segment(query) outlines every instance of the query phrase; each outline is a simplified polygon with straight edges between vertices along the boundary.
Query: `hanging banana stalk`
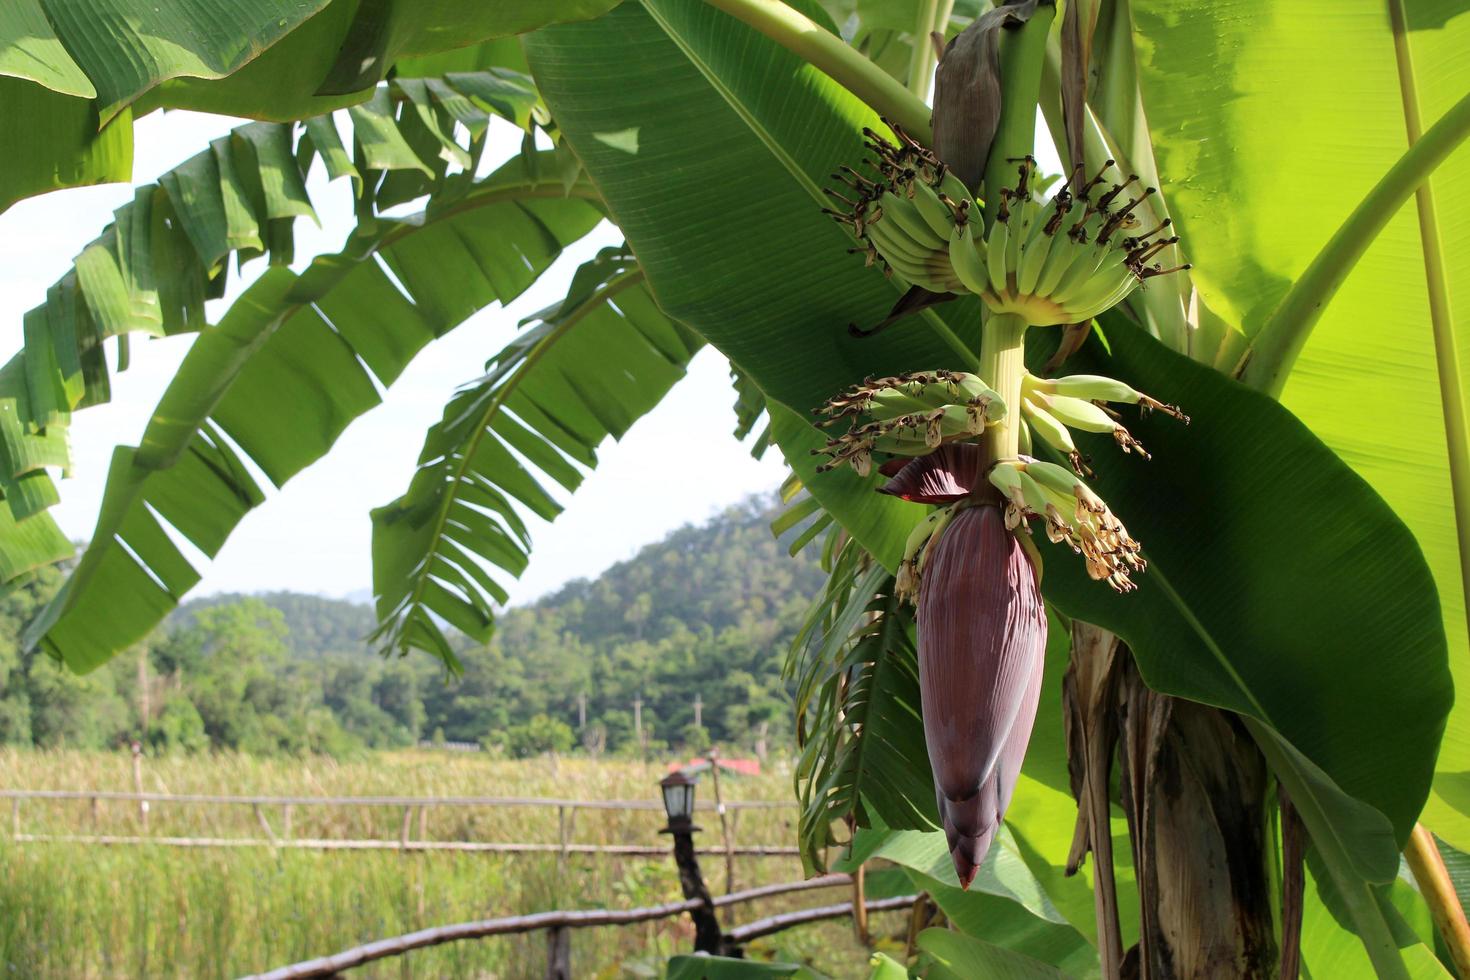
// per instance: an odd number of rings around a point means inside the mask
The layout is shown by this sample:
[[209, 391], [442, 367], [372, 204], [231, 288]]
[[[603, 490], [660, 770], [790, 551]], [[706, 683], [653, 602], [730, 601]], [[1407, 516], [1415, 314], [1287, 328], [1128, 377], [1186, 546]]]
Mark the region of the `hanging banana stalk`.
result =
[[[1109, 403], [1134, 405], [1188, 422], [1183, 413], [1115, 380], [1094, 376], [1037, 379], [1023, 365], [1027, 330], [1086, 321], [1111, 308], [1149, 279], [1178, 271], [1155, 260], [1178, 240], [1167, 221], [1145, 230], [1133, 214], [1154, 191], [1130, 177], [1110, 182], [1111, 163], [1085, 183], [1077, 173], [1047, 200], [1032, 157], [1013, 159], [1015, 183], [987, 191], [995, 206], [983, 209], [964, 182], [924, 146], [895, 125], [893, 142], [870, 130], [868, 171], [847, 168], [834, 176], [847, 186], [829, 192], [839, 206], [828, 211], [857, 237], [856, 253], [912, 286], [938, 293], [975, 293], [987, 308], [976, 374], [939, 369], [865, 381], [819, 407], [820, 425], [836, 431], [823, 449], [827, 468], [846, 464], [864, 476], [876, 465], [891, 478], [882, 491], [936, 509], [917, 525], [898, 572], [898, 589], [917, 600], [921, 702], [938, 806], [957, 876], [968, 889], [993, 839], [1016, 783], [1037, 709], [1047, 629], [1040, 589], [1041, 557], [1030, 536], [1034, 524], [1084, 558], [1089, 576], [1125, 593], [1147, 566], [1140, 545], [1084, 480], [1092, 471], [1073, 440], [1073, 431], [1111, 434], [1122, 451], [1148, 456]], [[1032, 455], [1042, 444], [1056, 451], [1068, 467]], [[987, 232], [981, 212], [994, 212]]]

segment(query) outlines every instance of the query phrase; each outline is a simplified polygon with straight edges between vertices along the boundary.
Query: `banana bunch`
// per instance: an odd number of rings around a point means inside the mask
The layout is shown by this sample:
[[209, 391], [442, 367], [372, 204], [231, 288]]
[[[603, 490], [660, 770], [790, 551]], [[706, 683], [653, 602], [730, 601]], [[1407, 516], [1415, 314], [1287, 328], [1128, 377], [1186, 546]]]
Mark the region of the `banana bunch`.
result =
[[[825, 447], [812, 453], [831, 457], [817, 469], [822, 473], [847, 462], [863, 477], [870, 472], [873, 453], [910, 457], [924, 456], [947, 442], [970, 439], [1005, 417], [1006, 407], [1000, 396], [979, 378], [962, 372], [934, 371], [875, 379], [871, 378], [825, 403], [814, 412], [826, 417], [816, 424], [827, 428], [847, 420], [849, 430], [827, 441]], [[859, 422], [859, 416], [867, 416], [871, 421]]]
[[1157, 410], [1188, 423], [1188, 418], [1175, 406], [1165, 404], [1141, 393], [1122, 382], [1095, 375], [1079, 375], [1053, 379], [1040, 379], [1028, 373], [1023, 376], [1021, 388], [1021, 412], [1030, 430], [1040, 439], [1066, 455], [1077, 473], [1084, 476], [1090, 473], [1072, 438], [1070, 430], [1110, 434], [1125, 453], [1137, 453], [1145, 459], [1151, 458], [1140, 442], [1118, 420], [1117, 413], [1106, 407], [1103, 402], [1138, 404], [1143, 412]]
[[851, 250], [910, 284], [937, 293], [974, 292], [982, 297], [992, 312], [1017, 314], [1034, 326], [1082, 322], [1111, 308], [1147, 279], [1190, 268], [1187, 264], [1167, 269], [1153, 259], [1180, 240], [1168, 234], [1170, 219], [1141, 234], [1133, 212], [1157, 189], [1145, 188], [1122, 200], [1138, 182], [1136, 174], [1101, 191], [1111, 161], [1074, 194], [1067, 181], [1048, 202], [1040, 193], [1047, 182], [1039, 179], [1031, 156], [1019, 161], [1017, 186], [998, 190], [999, 210], [988, 237], [971, 215], [976, 203], [966, 186], [928, 149], [894, 125], [895, 144], [871, 130], [863, 130], [875, 158], [863, 160], [875, 177], [846, 166], [830, 176], [847, 186], [842, 190], [825, 189], [838, 206], [823, 210], [850, 229], [863, 245]]
[[1177, 236], [1159, 237], [1172, 225], [1168, 218], [1147, 233], [1124, 235], [1138, 226], [1133, 211], [1157, 190], [1149, 187], [1115, 208], [1120, 197], [1137, 182], [1136, 174], [1093, 198], [1113, 161], [1074, 195], [1066, 184], [1047, 202], [1033, 192], [1035, 160], [1028, 156], [1020, 161], [1018, 184], [999, 191], [999, 210], [988, 237], [982, 241], [972, 222], [957, 220], [952, 227], [949, 242], [950, 267], [966, 289], [982, 296], [991, 312], [1017, 314], [1034, 326], [1082, 322], [1116, 305], [1146, 279], [1189, 268], [1188, 264], [1167, 270], [1149, 262], [1178, 240]]
[[1044, 522], [1048, 539], [1054, 543], [1065, 543], [1084, 558], [1089, 575], [1093, 580], [1106, 581], [1119, 593], [1136, 589], [1130, 574], [1145, 571], [1146, 562], [1141, 555], [1141, 547], [1103, 501], [1074, 474], [1063, 467], [1026, 456], [997, 463], [989, 472], [988, 479], [1007, 499], [1005, 520], [1008, 530], [1024, 527], [1030, 518], [1039, 518]]
[[935, 293], [960, 292], [965, 288], [950, 265], [949, 243], [955, 223], [965, 223], [975, 202], [961, 180], [952, 173], [929, 151], [898, 127], [893, 128], [899, 143], [891, 144], [872, 130], [863, 130], [877, 159], [864, 160], [876, 174], [876, 180], [846, 166], [830, 176], [847, 186], [843, 192], [830, 188], [825, 191], [842, 209], [824, 209], [826, 213], [848, 226], [864, 245], [851, 251], [866, 255], [868, 264], [880, 263], [886, 273]]

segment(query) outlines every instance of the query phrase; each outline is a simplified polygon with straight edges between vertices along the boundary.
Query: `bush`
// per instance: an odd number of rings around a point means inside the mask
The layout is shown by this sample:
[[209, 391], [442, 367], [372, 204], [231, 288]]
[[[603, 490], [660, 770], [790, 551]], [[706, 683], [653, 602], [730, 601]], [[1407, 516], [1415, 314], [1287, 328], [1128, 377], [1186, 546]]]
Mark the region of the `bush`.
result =
[[564, 752], [570, 749], [574, 741], [573, 731], [566, 723], [543, 714], [538, 714], [523, 724], [511, 726], [504, 731], [505, 746], [509, 754], [517, 758], [525, 758], [548, 752]]
[[208, 748], [209, 740], [202, 717], [192, 702], [183, 696], [175, 694], [169, 697], [149, 726], [144, 739], [153, 753], [192, 753]]

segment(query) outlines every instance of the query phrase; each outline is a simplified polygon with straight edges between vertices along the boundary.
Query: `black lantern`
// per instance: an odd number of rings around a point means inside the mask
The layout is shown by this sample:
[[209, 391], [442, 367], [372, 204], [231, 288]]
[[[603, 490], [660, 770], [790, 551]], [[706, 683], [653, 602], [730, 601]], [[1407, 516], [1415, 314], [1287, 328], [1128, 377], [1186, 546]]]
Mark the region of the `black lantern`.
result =
[[671, 835], [673, 843], [673, 856], [679, 872], [681, 889], [686, 899], [699, 899], [699, 905], [689, 911], [695, 927], [695, 950], [719, 955], [725, 947], [712, 898], [699, 870], [692, 834], [700, 829], [692, 823], [696, 779], [681, 770], [674, 770], [659, 782], [669, 825], [659, 833]]
[[689, 822], [692, 818], [694, 807], [694, 796], [696, 780], [680, 770], [675, 770], [659, 782], [667, 817], [671, 826], [678, 822]]

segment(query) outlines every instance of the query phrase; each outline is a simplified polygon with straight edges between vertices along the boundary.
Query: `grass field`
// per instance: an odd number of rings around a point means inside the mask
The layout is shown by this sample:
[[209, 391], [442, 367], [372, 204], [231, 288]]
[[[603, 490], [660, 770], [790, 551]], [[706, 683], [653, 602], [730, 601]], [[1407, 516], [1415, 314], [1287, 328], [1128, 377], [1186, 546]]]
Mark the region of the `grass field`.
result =
[[[202, 849], [12, 842], [9, 812], [0, 841], [0, 968], [8, 975], [30, 977], [226, 977], [257, 971], [432, 925], [551, 909], [640, 906], [681, 898], [672, 860], [573, 854], [563, 868], [554, 854], [331, 852], [261, 848]], [[147, 792], [275, 795], [544, 796], [582, 799], [656, 800], [660, 767], [633, 762], [581, 760], [510, 762], [462, 752], [384, 752], [351, 762], [213, 756], [144, 759], [143, 787]], [[251, 807], [154, 804], [145, 830], [135, 802], [26, 801], [18, 813], [22, 833], [260, 837], [264, 834]], [[539, 978], [545, 970], [544, 934], [455, 943], [410, 954], [353, 976]], [[572, 964], [578, 976], [656, 976], [665, 957], [693, 948], [688, 918], [574, 932]], [[132, 791], [133, 760], [123, 753], [0, 751], [0, 788]], [[558, 835], [556, 812], [542, 808], [430, 809], [425, 826], [427, 839], [555, 843]], [[867, 957], [844, 922], [795, 929], [752, 948], [752, 954], [801, 959], [834, 977], [858, 974]], [[404, 814], [400, 808], [295, 807], [291, 833], [297, 837], [398, 839]], [[580, 843], [660, 843], [661, 811], [583, 811], [576, 816], [571, 840]], [[795, 809], [744, 811], [736, 829], [741, 844], [790, 845]], [[795, 857], [737, 858], [736, 885], [741, 888], [802, 877]], [[779, 765], [760, 777], [722, 780], [727, 799], [790, 799], [789, 775]], [[732, 912], [739, 923], [795, 907], [841, 901], [846, 892], [831, 890], [747, 904]], [[724, 859], [709, 855], [701, 864], [714, 893], [725, 891]], [[718, 844], [718, 819], [709, 813], [700, 844]], [[278, 834], [284, 818], [278, 807], [263, 811]]]

